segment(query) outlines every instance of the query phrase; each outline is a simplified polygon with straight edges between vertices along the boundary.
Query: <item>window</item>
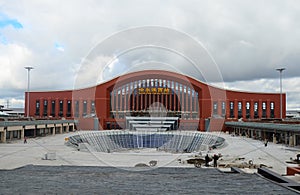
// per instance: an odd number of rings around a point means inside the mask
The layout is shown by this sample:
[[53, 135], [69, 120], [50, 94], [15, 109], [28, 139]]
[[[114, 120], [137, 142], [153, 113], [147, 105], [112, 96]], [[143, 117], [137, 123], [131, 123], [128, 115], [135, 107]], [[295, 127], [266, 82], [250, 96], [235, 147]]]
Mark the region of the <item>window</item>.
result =
[[95, 101], [91, 101], [91, 113], [94, 114], [95, 112]]
[[83, 112], [82, 116], [86, 116], [87, 114], [87, 102], [85, 99], [83, 102]]
[[258, 118], [259, 117], [258, 114], [258, 102], [255, 102], [254, 105], [254, 118]]
[[48, 100], [44, 100], [44, 105], [43, 116], [47, 116], [48, 110]]
[[121, 95], [121, 90], [118, 90], [116, 98], [117, 98], [117, 110], [119, 111], [120, 110], [120, 106], [121, 102], [120, 101], [121, 97], [120, 93]]
[[79, 102], [77, 99], [75, 102], [75, 117], [79, 117]]
[[266, 118], [266, 102], [262, 102], [262, 117], [265, 118]]
[[116, 90], [114, 90], [112, 96], [113, 94], [113, 106], [112, 110], [115, 111], [116, 111]]
[[[127, 84], [126, 87], [124, 96], [125, 98], [125, 110], [129, 110], [129, 93], [130, 95], [129, 90], [129, 84]], [[147, 82], [147, 80], [146, 79], [144, 84], [146, 88]], [[95, 113], [95, 111], [92, 111], [92, 104], [91, 106], [91, 113]], [[91, 103], [93, 102], [92, 100]]]
[[242, 118], [242, 102], [239, 101], [238, 104], [238, 118]]
[[[124, 109], [125, 101], [125, 94], [124, 96], [125, 92], [123, 87], [121, 97], [122, 104], [121, 105], [121, 110], [124, 111], [125, 107]], [[139, 96], [141, 96], [140, 94]]]
[[270, 117], [273, 118], [275, 117], [274, 114], [275, 105], [274, 102], [271, 102], [270, 105]]
[[52, 100], [51, 103], [51, 115], [54, 116], [55, 116], [55, 109], [56, 103], [55, 105], [55, 100]]
[[249, 120], [250, 116], [250, 102], [246, 102], [246, 118], [248, 118]]
[[38, 116], [40, 115], [40, 101], [38, 100], [36, 100], [36, 110], [35, 115]]
[[235, 117], [234, 114], [234, 102], [231, 101], [230, 104], [230, 118], [234, 118]]
[[187, 100], [186, 102], [186, 89], [187, 91], [186, 86], [183, 86], [183, 94], [182, 92], [183, 100], [183, 111], [187, 111], [186, 104]]
[[59, 103], [59, 116], [62, 117], [63, 115], [63, 100], [60, 100]]
[[218, 113], [218, 102], [213, 102], [213, 115], [217, 115]]
[[192, 89], [188, 88], [188, 92], [187, 101], [188, 106], [187, 107], [187, 111], [191, 111], [191, 90]]
[[226, 104], [223, 100], [222, 105], [222, 116], [225, 116], [226, 112]]
[[71, 109], [72, 105], [71, 107], [72, 103], [71, 105], [71, 100], [68, 100], [67, 103], [67, 117], [70, 117], [71, 115]]

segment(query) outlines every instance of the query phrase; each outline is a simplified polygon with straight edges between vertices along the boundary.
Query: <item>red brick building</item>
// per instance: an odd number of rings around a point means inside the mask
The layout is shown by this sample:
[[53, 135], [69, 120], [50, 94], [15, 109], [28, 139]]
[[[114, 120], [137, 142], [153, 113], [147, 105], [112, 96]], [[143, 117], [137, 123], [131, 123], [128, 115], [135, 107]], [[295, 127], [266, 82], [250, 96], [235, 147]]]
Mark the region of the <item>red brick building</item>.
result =
[[[247, 119], [280, 118], [280, 93], [261, 93], [226, 90], [211, 86], [187, 76], [172, 72], [157, 70], [147, 70], [123, 75], [106, 82], [93, 87], [76, 90], [36, 92], [30, 92], [30, 104], [29, 115], [33, 117], [74, 118], [79, 120], [79, 129], [125, 129], [125, 118], [129, 116], [134, 117], [178, 117], [180, 130], [221, 130], [225, 120], [235, 120], [240, 118]], [[282, 108], [283, 118], [285, 118], [286, 104], [286, 95], [282, 93]], [[27, 111], [27, 99], [26, 100], [25, 111]], [[27, 92], [24, 96], [27, 98]], [[94, 125], [98, 123], [98, 127]]]

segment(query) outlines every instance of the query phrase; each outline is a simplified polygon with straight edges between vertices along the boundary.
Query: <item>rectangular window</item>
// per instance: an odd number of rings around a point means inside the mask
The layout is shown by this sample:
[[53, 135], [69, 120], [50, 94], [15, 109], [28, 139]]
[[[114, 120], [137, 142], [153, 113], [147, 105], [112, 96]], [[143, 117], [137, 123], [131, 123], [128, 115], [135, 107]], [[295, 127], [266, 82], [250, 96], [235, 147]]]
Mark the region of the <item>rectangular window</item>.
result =
[[79, 102], [77, 99], [75, 102], [75, 117], [79, 117]]
[[71, 100], [68, 100], [67, 103], [67, 117], [71, 117], [71, 109], [72, 105]]
[[216, 115], [218, 114], [218, 102], [213, 102], [213, 114]]
[[[126, 105], [125, 103], [126, 106], [125, 107], [126, 112], [128, 109], [129, 111], [129, 102], [130, 98], [129, 100], [129, 93], [130, 95], [129, 90], [129, 84], [126, 85], [125, 95], [124, 93]], [[95, 113], [96, 112], [92, 112], [92, 104], [91, 106], [91, 114]], [[145, 80], [145, 87], [147, 84], [147, 80]], [[91, 103], [93, 102], [92, 100]]]
[[59, 116], [62, 117], [63, 115], [63, 100], [60, 100], [59, 103]]
[[270, 117], [273, 118], [276, 116], [274, 114], [275, 106], [274, 102], [271, 102], [270, 105]]
[[[121, 95], [122, 104], [121, 105], [121, 110], [124, 111], [125, 110], [124, 105], [125, 107], [125, 96], [123, 92]], [[138, 95], [141, 96], [143, 95]], [[122, 89], [122, 91], [123, 91], [123, 90]]]
[[182, 92], [183, 98], [183, 111], [187, 111], [186, 104], [187, 100], [186, 102], [186, 86], [183, 86], [183, 94]]
[[[116, 111], [116, 101], [117, 97], [116, 94], [116, 90], [114, 90], [113, 93], [113, 111]], [[132, 96], [134, 96], [133, 93]]]
[[254, 105], [254, 118], [258, 118], [259, 117], [258, 114], [258, 102], [255, 102]]
[[91, 101], [91, 113], [94, 114], [95, 112], [95, 101]]
[[86, 116], [87, 114], [87, 102], [85, 99], [83, 102], [83, 112], [82, 116]]
[[225, 116], [226, 112], [226, 104], [223, 100], [222, 105], [222, 116]]
[[170, 110], [174, 111], [174, 95], [173, 94], [169, 96], [171, 96], [171, 109]]
[[262, 117], [265, 118], [266, 118], [266, 102], [262, 102]]
[[55, 100], [52, 100], [51, 103], [51, 116], [55, 117], [55, 109], [56, 103], [55, 105]]
[[249, 119], [250, 117], [250, 102], [246, 102], [246, 118]]
[[242, 102], [239, 101], [238, 104], [238, 118], [242, 118]]
[[192, 89], [188, 88], [188, 93], [187, 100], [188, 108], [187, 106], [187, 111], [191, 111], [191, 90]]
[[235, 117], [234, 114], [234, 102], [231, 101], [230, 104], [230, 118], [234, 118]]
[[43, 116], [47, 116], [48, 114], [48, 100], [44, 100], [44, 105]]
[[[120, 109], [121, 100], [120, 102], [121, 99], [121, 94], [120, 96], [121, 91], [119, 89], [116, 97], [117, 97], [117, 109], [119, 112]], [[138, 95], [137, 94], [137, 96], [138, 96]]]
[[35, 115], [38, 116], [40, 115], [40, 101], [38, 100], [36, 100], [36, 110]]

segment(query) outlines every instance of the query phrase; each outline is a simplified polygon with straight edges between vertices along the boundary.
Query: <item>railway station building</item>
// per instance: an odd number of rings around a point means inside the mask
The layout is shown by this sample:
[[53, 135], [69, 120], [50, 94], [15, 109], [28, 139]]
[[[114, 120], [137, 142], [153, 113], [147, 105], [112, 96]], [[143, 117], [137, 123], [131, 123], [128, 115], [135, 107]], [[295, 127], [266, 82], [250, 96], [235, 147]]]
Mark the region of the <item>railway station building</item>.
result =
[[[144, 70], [125, 74], [95, 86], [80, 89], [57, 91], [37, 91], [29, 93], [29, 105], [27, 103], [27, 91], [25, 94], [25, 116], [29, 106], [29, 116], [37, 118], [59, 118], [74, 119], [78, 120], [78, 129], [86, 130], [97, 129], [101, 130], [134, 128], [135, 130], [151, 128], [155, 128], [158, 130], [191, 130], [206, 131], [223, 130], [225, 121], [235, 121], [239, 119], [247, 120], [270, 119], [280, 118], [280, 105], [282, 105], [282, 117], [285, 118], [286, 108], [286, 95], [277, 93], [267, 93], [247, 92], [228, 90], [216, 87], [182, 74], [168, 71], [158, 70]], [[282, 97], [282, 104], [279, 102]]]

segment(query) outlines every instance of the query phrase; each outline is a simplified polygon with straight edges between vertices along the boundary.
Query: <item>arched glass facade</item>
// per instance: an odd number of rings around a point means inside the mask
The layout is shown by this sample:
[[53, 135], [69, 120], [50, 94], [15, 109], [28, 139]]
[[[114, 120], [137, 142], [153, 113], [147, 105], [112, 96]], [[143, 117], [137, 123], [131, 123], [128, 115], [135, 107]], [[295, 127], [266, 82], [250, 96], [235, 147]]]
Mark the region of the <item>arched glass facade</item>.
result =
[[126, 116], [160, 116], [177, 117], [185, 119], [199, 119], [199, 99], [198, 92], [196, 91], [190, 86], [175, 81], [158, 78], [149, 78], [149, 79], [133, 81], [113, 89], [110, 93], [110, 114], [111, 118], [122, 119]]

